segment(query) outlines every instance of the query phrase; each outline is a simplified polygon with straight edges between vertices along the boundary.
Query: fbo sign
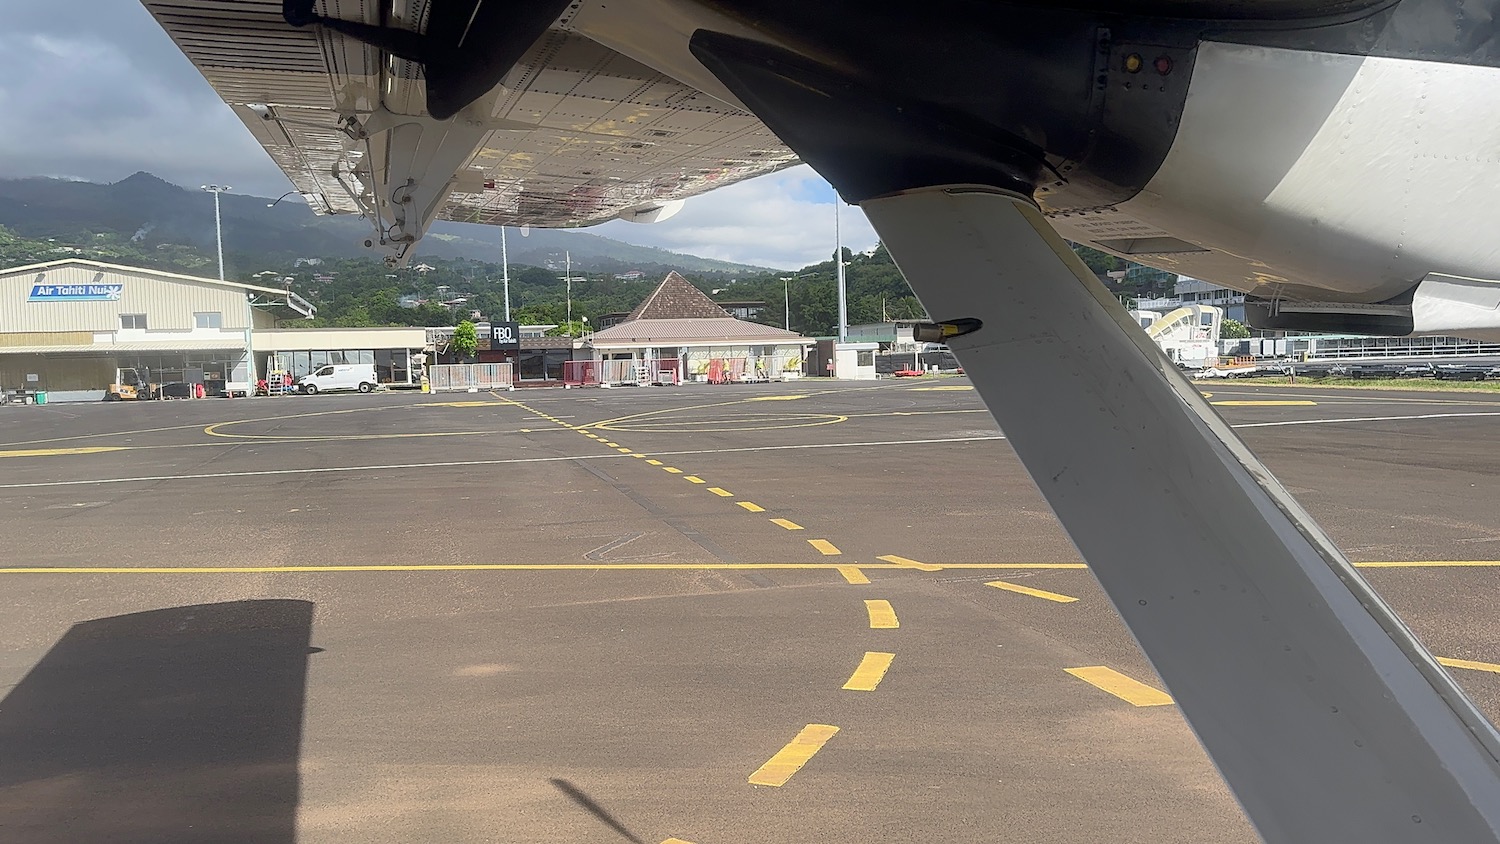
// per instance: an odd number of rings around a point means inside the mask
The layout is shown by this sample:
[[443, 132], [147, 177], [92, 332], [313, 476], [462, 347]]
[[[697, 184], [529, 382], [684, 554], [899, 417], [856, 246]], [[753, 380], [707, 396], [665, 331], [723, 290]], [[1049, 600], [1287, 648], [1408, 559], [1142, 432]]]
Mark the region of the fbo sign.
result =
[[492, 324], [492, 338], [491, 348], [496, 349], [514, 349], [519, 347], [519, 324], [515, 322], [500, 322]]

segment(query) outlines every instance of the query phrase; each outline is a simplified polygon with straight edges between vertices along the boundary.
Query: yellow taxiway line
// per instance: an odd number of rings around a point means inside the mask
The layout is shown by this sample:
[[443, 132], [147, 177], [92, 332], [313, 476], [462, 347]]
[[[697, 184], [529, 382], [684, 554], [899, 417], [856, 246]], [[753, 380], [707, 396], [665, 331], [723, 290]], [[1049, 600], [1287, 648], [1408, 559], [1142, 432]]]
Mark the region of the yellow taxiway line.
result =
[[855, 585], [862, 585], [871, 583], [868, 578], [859, 567], [847, 566], [840, 566], [836, 569], [848, 584]]
[[825, 539], [808, 539], [807, 543], [824, 556], [832, 556], [841, 555], [842, 551], [829, 541]]
[[870, 629], [894, 629], [899, 628], [899, 621], [893, 608], [888, 600], [880, 599], [864, 600], [869, 620]]
[[894, 658], [894, 653], [876, 652], [866, 652], [861, 661], [847, 682], [841, 688], [845, 690], [862, 691], [874, 691], [887, 672]]
[[[278, 573], [472, 571], [543, 571], [736, 570], [763, 570], [790, 569], [852, 571], [863, 569], [896, 570], [913, 570], [912, 566], [885, 562], [855, 566], [833, 563], [635, 563], [601, 564], [540, 563], [530, 564], [377, 564], [258, 566], [162, 566], [140, 567], [62, 566], [0, 566], [0, 574], [159, 574]], [[961, 564], [944, 564], [941, 568], [992, 570], [1070, 570], [1087, 568], [1080, 563], [965, 563]], [[1450, 567], [1500, 568], [1500, 561], [1415, 561], [1397, 562], [1356, 563], [1356, 567], [1399, 568]], [[763, 512], [753, 504], [745, 509]], [[750, 502], [736, 502], [744, 506]]]
[[1118, 698], [1138, 707], [1169, 705], [1174, 702], [1169, 695], [1119, 672], [1104, 666], [1092, 666], [1064, 669], [1068, 673]]
[[904, 567], [914, 568], [922, 571], [933, 572], [942, 570], [943, 566], [920, 562], [896, 555], [885, 555], [877, 557], [877, 559]]
[[8, 450], [0, 451], [0, 458], [17, 457], [33, 457], [93, 454], [126, 450], [130, 450], [130, 447], [118, 446], [95, 446], [90, 447]]
[[1215, 406], [1224, 406], [1247, 407], [1257, 406], [1276, 407], [1316, 406], [1318, 402], [1307, 400], [1222, 400], [1209, 403]]
[[988, 581], [985, 585], [996, 588], [1017, 593], [1060, 603], [1071, 603], [1080, 599], [1058, 593], [1033, 588], [1011, 583], [1002, 580]]
[[1437, 661], [1445, 666], [1500, 674], [1500, 664], [1489, 663], [1469, 660], [1441, 657], [1437, 657]]
[[814, 756], [840, 729], [834, 725], [809, 724], [800, 731], [795, 738], [774, 755], [748, 778], [749, 784], [776, 787], [782, 786]]
[[[535, 564], [473, 564], [339, 565], [104, 567], [94, 566], [0, 567], [0, 575], [13, 574], [201, 574], [288, 573], [399, 572], [486, 571], [568, 571], [591, 572], [628, 571], [775, 570], [813, 570], [836, 571], [852, 567], [830, 563], [680, 563], [556, 564], [539, 563]], [[866, 565], [865, 568], [894, 569], [900, 567], [887, 565]]]

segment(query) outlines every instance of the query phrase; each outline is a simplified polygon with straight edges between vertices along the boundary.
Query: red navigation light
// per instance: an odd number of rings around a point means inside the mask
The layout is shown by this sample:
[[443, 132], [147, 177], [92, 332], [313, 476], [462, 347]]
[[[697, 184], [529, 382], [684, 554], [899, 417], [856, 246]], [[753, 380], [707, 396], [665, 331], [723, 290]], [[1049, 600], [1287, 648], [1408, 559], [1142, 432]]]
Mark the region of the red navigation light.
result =
[[1153, 66], [1158, 73], [1163, 76], [1170, 74], [1173, 68], [1173, 62], [1170, 57], [1163, 55], [1155, 59]]

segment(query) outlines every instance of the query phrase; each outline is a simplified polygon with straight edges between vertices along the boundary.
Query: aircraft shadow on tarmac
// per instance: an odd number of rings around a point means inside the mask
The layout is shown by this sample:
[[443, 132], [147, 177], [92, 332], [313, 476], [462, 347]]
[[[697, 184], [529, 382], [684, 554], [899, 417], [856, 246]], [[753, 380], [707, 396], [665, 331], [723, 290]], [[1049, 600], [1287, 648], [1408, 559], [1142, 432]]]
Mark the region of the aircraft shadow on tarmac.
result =
[[251, 600], [169, 608], [76, 623], [0, 703], [0, 842], [47, 844], [99, 841], [163, 844], [242, 841], [292, 844], [299, 790], [298, 765], [313, 605], [301, 600]]

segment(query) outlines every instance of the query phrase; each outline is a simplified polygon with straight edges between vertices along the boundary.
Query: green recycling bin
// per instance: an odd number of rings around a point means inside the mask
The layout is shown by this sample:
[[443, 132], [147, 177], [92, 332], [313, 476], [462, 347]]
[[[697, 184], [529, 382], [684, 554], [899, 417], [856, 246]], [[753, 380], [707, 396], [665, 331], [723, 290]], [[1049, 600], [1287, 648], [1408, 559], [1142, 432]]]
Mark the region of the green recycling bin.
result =
[[38, 405], [45, 405], [47, 402], [47, 393], [44, 391], [39, 391], [35, 393], [35, 403]]

